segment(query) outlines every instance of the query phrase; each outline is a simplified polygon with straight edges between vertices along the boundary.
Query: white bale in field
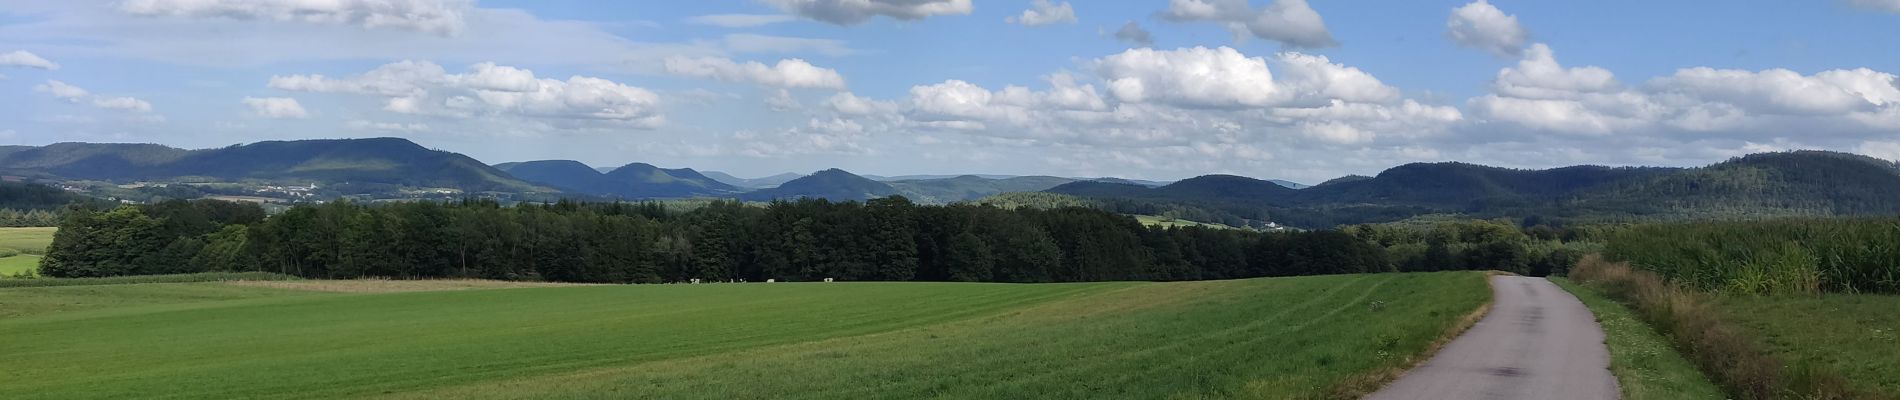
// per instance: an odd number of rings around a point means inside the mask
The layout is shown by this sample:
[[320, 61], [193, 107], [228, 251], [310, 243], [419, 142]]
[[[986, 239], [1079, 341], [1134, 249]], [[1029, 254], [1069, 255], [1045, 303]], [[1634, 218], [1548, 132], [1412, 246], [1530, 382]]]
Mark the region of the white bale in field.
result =
[[823, 282], [828, 283], [829, 283], [833, 282], [833, 278], [824, 278]]
[[697, 284], [701, 283], [701, 279], [695, 278], [690, 280], [692, 284]]
[[776, 281], [775, 279], [769, 278], [766, 281], [766, 283], [775, 283]]

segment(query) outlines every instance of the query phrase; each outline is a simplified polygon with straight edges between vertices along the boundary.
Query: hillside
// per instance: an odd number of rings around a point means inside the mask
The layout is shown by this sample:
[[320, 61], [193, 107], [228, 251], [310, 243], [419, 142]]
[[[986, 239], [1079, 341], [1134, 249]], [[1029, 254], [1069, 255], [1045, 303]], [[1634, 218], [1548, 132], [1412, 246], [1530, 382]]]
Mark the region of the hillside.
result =
[[885, 182], [900, 191], [903, 195], [916, 202], [934, 204], [973, 200], [1008, 192], [1032, 192], [1045, 190], [1074, 181], [1073, 179], [1047, 176], [1029, 176], [994, 178], [975, 175], [966, 175], [948, 178], [916, 179]]
[[633, 163], [603, 173], [582, 163], [566, 160], [544, 160], [501, 164], [496, 166], [521, 179], [573, 193], [628, 199], [677, 198], [730, 195], [745, 191], [740, 188], [717, 181], [689, 168], [665, 169], [642, 163]]
[[151, 144], [110, 144], [62, 143], [13, 151], [0, 156], [0, 172], [43, 178], [96, 180], [118, 182], [184, 180], [260, 180], [284, 182], [313, 182], [329, 186], [348, 184], [361, 190], [379, 190], [396, 187], [451, 188], [469, 191], [531, 192], [544, 190], [464, 155], [428, 149], [404, 139], [394, 138], [270, 141], [212, 149], [186, 150]]
[[766, 201], [778, 199], [813, 198], [821, 198], [837, 201], [864, 200], [900, 194], [899, 190], [886, 183], [876, 181], [837, 169], [828, 169], [789, 181], [775, 188], [759, 190], [742, 194], [736, 197], [744, 200], [755, 201]]
[[1579, 166], [1539, 170], [1520, 170], [1459, 163], [1419, 163], [1397, 166], [1372, 177], [1348, 177], [1297, 190], [1249, 178], [1214, 175], [1195, 178], [1156, 188], [1098, 182], [1076, 182], [1052, 188], [1049, 192], [1092, 198], [1136, 199], [1177, 204], [1245, 216], [1258, 215], [1286, 224], [1304, 227], [1326, 227], [1339, 224], [1390, 221], [1429, 213], [1457, 213], [1485, 216], [1525, 217], [1533, 216], [1596, 220], [1704, 217], [1734, 215], [1900, 215], [1900, 173], [1894, 163], [1863, 156], [1835, 152], [1803, 151], [1749, 155], [1702, 168], [1676, 168]]
[[775, 187], [788, 181], [805, 176], [794, 173], [786, 173], [758, 178], [741, 178], [719, 171], [702, 171], [701, 173], [707, 177], [716, 181], [741, 188], [752, 189], [759, 189]]

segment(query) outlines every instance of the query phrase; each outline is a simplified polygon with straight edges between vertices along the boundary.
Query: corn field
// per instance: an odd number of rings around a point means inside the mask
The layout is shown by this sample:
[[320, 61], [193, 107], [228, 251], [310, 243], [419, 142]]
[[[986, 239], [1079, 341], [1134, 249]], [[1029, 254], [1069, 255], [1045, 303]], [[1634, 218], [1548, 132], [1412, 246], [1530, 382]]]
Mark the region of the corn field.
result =
[[1900, 293], [1900, 219], [1803, 219], [1752, 221], [1676, 223], [1634, 225], [1613, 231], [1604, 250], [1611, 259], [1627, 262], [1659, 274], [1672, 281], [1703, 290], [1749, 295], [1769, 295], [1834, 293]]

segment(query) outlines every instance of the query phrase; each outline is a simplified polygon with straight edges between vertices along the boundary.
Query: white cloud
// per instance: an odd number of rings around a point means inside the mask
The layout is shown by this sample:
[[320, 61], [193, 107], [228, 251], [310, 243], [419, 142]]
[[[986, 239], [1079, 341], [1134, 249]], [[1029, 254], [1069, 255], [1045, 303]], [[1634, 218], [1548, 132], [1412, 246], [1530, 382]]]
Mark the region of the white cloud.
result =
[[687, 22], [695, 24], [715, 26], [729, 28], [737, 28], [754, 27], [792, 21], [794, 17], [787, 15], [759, 14], [716, 14], [714, 15], [705, 15], [688, 18]]
[[847, 45], [843, 40], [789, 37], [749, 34], [729, 34], [724, 37], [724, 44], [726, 48], [734, 52], [745, 53], [787, 53], [814, 52], [829, 56], [842, 56], [857, 53]]
[[532, 129], [561, 130], [624, 127], [651, 129], [665, 122], [659, 111], [659, 96], [648, 90], [594, 77], [574, 76], [564, 81], [537, 77], [529, 70], [486, 63], [474, 64], [465, 74], [450, 74], [432, 62], [407, 60], [384, 65], [363, 74], [339, 79], [318, 75], [272, 76], [269, 86], [281, 90], [359, 94], [384, 97], [384, 111], [401, 114], [426, 115], [460, 118], [526, 118]]
[[1255, 10], [1244, 0], [1172, 0], [1168, 9], [1159, 15], [1164, 19], [1177, 22], [1207, 22], [1221, 24], [1234, 33], [1237, 40], [1249, 36], [1275, 41], [1294, 48], [1321, 48], [1339, 45], [1325, 25], [1322, 17], [1304, 0], [1275, 0], [1266, 7]]
[[254, 114], [261, 117], [279, 119], [296, 119], [307, 118], [309, 114], [296, 99], [284, 97], [263, 98], [247, 97], [240, 101], [251, 109]]
[[362, 120], [351, 120], [345, 124], [351, 129], [360, 130], [369, 130], [410, 133], [417, 132], [425, 132], [431, 130], [428, 125], [420, 123], [408, 123], [378, 122]]
[[748, 82], [766, 86], [785, 88], [816, 88], [842, 90], [846, 88], [845, 78], [834, 70], [815, 66], [801, 59], [785, 59], [772, 66], [754, 61], [739, 63], [729, 59], [714, 57], [674, 57], [665, 60], [665, 71], [677, 75], [708, 78], [731, 82]]
[[470, 0], [328, 0], [306, 1], [204, 0], [127, 0], [117, 5], [120, 11], [134, 15], [157, 17], [224, 18], [243, 20], [289, 21], [322, 24], [351, 25], [371, 29], [399, 29], [450, 36], [460, 33], [467, 26], [463, 16], [474, 6]]
[[60, 69], [60, 65], [27, 51], [20, 50], [4, 53], [0, 53], [0, 66], [9, 66], [34, 68], [48, 70], [56, 70]]
[[1895, 87], [1896, 75], [1869, 69], [1832, 70], [1806, 75], [1783, 69], [1756, 71], [1714, 69], [1705, 67], [1686, 68], [1630, 88], [1618, 83], [1610, 71], [1596, 67], [1566, 68], [1557, 62], [1546, 45], [1532, 45], [1517, 66], [1500, 71], [1491, 94], [1469, 100], [1468, 107], [1486, 121], [1509, 123], [1539, 131], [1644, 137], [1666, 137], [1671, 134], [1719, 135], [1744, 138], [1781, 139], [1791, 131], [1840, 134], [1900, 130], [1900, 88]]
[[1232, 48], [1222, 47], [1215, 49], [1197, 47], [1173, 50], [1133, 49], [1100, 59], [1095, 69], [1107, 82], [1108, 91], [1118, 99], [1128, 102], [1158, 101], [1198, 107], [1238, 107], [1271, 105], [1279, 98], [1266, 60], [1259, 57], [1249, 57]]
[[781, 112], [801, 110], [804, 105], [796, 99], [788, 90], [781, 88], [771, 92], [766, 96], [765, 102], [770, 110]]
[[1151, 33], [1143, 28], [1135, 21], [1128, 21], [1113, 34], [1115, 38], [1145, 47], [1151, 47], [1153, 44], [1153, 39]]
[[1499, 56], [1508, 57], [1518, 56], [1529, 42], [1529, 32], [1519, 22], [1516, 16], [1506, 14], [1485, 0], [1479, 0], [1454, 9], [1447, 22], [1447, 35], [1455, 42], [1464, 46], [1488, 51]]
[[1554, 52], [1546, 45], [1539, 43], [1531, 47], [1515, 67], [1502, 69], [1498, 74], [1493, 87], [1497, 92], [1514, 97], [1534, 99], [1552, 99], [1573, 98], [1580, 93], [1595, 93], [1616, 90], [1619, 84], [1609, 70], [1592, 66], [1565, 68], [1555, 59]]
[[1887, 160], [1900, 161], [1900, 141], [1884, 140], [1862, 142], [1854, 148], [1854, 152], [1869, 156]]
[[1886, 105], [1900, 104], [1900, 89], [1893, 86], [1896, 76], [1867, 69], [1826, 71], [1809, 77], [1786, 69], [1773, 69], [1756, 72], [1699, 67], [1679, 70], [1672, 76], [1659, 78], [1651, 82], [1658, 90], [1682, 95], [1702, 101], [1732, 104], [1752, 113], [1834, 115], [1867, 110]]
[[762, 0], [792, 14], [819, 21], [839, 25], [854, 25], [862, 23], [876, 16], [882, 16], [905, 21], [918, 20], [933, 16], [952, 15], [968, 15], [973, 9], [971, 0]]
[[100, 108], [130, 111], [143, 113], [152, 111], [152, 107], [150, 103], [140, 99], [129, 97], [102, 97], [93, 99], [93, 105]]
[[1077, 19], [1073, 7], [1069, 2], [1053, 3], [1048, 0], [1033, 0], [1031, 8], [1024, 10], [1019, 16], [1006, 17], [1006, 22], [1030, 26], [1040, 26], [1061, 23], [1076, 23]]
[[75, 102], [90, 95], [87, 90], [56, 80], [49, 80], [44, 83], [33, 87], [36, 92], [46, 93], [56, 98]]

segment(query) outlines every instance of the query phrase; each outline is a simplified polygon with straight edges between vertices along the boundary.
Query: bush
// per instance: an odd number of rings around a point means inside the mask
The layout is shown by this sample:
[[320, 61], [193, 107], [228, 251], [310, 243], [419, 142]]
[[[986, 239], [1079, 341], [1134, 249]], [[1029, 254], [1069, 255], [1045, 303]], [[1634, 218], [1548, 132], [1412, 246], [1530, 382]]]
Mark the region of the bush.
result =
[[1627, 304], [1646, 322], [1672, 340], [1672, 344], [1732, 394], [1745, 399], [1801, 398], [1806, 399], [1842, 399], [1863, 397], [1847, 388], [1845, 379], [1832, 372], [1806, 366], [1791, 368], [1762, 349], [1757, 342], [1731, 323], [1723, 321], [1711, 306], [1705, 294], [1669, 284], [1657, 273], [1632, 268], [1628, 263], [1607, 261], [1596, 253], [1583, 257], [1570, 272], [1569, 278], [1603, 292], [1610, 297]]

